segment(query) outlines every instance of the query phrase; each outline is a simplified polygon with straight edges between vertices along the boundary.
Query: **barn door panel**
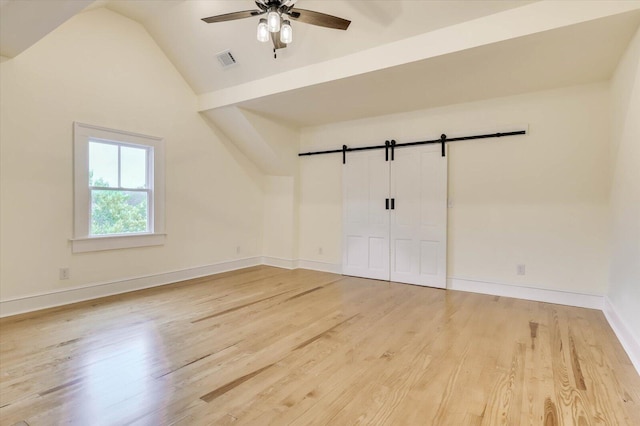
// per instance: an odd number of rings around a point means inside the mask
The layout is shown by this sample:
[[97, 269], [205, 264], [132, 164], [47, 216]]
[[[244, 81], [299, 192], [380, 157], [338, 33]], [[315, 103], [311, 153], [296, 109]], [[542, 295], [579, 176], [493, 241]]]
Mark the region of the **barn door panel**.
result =
[[378, 150], [349, 154], [348, 160], [343, 167], [343, 274], [385, 280], [389, 280], [389, 210], [385, 207], [389, 192], [389, 164]]

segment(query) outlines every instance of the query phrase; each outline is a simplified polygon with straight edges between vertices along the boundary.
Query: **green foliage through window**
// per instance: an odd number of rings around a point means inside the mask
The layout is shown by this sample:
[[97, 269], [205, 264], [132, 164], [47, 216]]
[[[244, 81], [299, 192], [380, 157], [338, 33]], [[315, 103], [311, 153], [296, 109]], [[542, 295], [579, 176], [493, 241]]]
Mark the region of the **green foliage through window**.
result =
[[[120, 190], [109, 190], [91, 189], [91, 235], [102, 235], [132, 233], [148, 232], [148, 193], [144, 192]], [[98, 178], [94, 183], [92, 175], [90, 175], [90, 186], [107, 187], [109, 186]]]

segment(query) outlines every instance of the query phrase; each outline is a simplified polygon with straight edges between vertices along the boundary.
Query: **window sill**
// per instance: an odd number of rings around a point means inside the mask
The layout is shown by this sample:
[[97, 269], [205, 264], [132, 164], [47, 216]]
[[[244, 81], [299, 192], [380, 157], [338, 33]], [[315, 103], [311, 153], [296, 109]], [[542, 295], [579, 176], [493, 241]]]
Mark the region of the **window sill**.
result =
[[71, 239], [72, 249], [72, 253], [79, 253], [97, 251], [142, 247], [164, 245], [166, 238], [166, 234], [162, 233], [155, 233], [153, 234], [117, 235], [80, 238]]

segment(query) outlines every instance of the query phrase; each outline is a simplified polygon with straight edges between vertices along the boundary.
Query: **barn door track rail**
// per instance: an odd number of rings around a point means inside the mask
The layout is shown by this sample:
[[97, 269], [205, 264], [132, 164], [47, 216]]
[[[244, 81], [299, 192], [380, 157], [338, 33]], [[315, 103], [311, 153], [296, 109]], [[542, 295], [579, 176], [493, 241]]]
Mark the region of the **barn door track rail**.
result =
[[447, 138], [446, 134], [442, 134], [440, 138], [431, 140], [402, 143], [398, 143], [394, 140], [387, 140], [384, 145], [376, 145], [350, 148], [345, 145], [340, 149], [299, 153], [298, 156], [308, 156], [325, 154], [342, 153], [343, 159], [343, 164], [346, 164], [346, 152], [381, 149], [385, 149], [385, 157], [386, 161], [394, 161], [394, 150], [398, 148], [421, 145], [432, 144], [441, 144], [442, 148], [441, 156], [445, 157], [445, 144], [451, 142], [503, 137], [521, 135], [526, 134], [526, 130], [518, 130], [520, 131], [503, 132], [488, 134], [477, 135], [452, 138]]

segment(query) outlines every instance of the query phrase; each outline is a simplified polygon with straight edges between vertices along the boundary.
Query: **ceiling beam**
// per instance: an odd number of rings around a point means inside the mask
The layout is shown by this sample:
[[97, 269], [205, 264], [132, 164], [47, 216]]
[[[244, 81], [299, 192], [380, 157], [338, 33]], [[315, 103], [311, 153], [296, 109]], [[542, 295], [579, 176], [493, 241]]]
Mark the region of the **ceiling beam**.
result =
[[341, 79], [440, 56], [473, 48], [564, 27], [640, 9], [640, 1], [609, 1], [563, 2], [548, 0], [529, 4], [521, 7], [426, 33], [339, 58], [299, 68], [261, 79], [219, 90], [198, 95], [198, 107], [201, 112], [226, 106], [233, 105], [249, 100]]

